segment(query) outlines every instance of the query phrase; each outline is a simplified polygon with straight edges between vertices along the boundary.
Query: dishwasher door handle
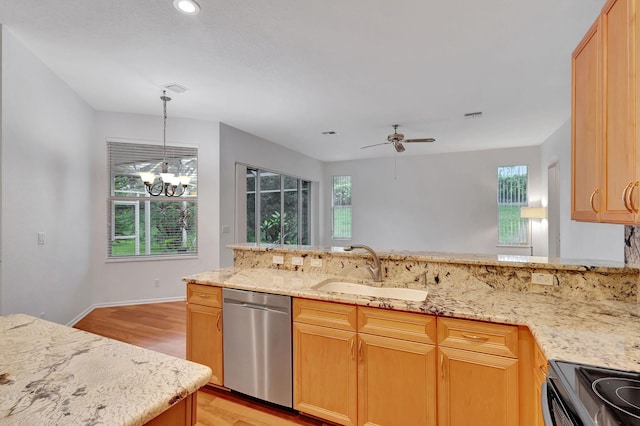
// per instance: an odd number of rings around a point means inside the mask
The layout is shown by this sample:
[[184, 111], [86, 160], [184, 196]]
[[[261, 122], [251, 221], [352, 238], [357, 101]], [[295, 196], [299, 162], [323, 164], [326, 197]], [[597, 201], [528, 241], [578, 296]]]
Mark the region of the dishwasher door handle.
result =
[[225, 299], [223, 303], [234, 305], [239, 307], [257, 310], [281, 314], [288, 315], [288, 311], [284, 310], [275, 309], [268, 306], [250, 303], [233, 300], [229, 299]]

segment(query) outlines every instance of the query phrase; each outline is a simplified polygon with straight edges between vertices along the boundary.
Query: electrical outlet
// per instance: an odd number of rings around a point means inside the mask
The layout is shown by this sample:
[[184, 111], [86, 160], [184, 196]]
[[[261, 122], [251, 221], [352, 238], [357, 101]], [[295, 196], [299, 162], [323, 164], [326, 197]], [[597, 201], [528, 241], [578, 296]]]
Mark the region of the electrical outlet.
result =
[[304, 261], [303, 257], [298, 257], [294, 256], [293, 258], [292, 256], [292, 265], [303, 266], [304, 262]]
[[273, 264], [277, 264], [281, 265], [284, 264], [284, 256], [282, 256], [274, 255], [272, 259]]
[[322, 267], [322, 263], [323, 265], [322, 259], [312, 258], [310, 261], [310, 266], [313, 267]]
[[532, 273], [531, 276], [531, 280], [532, 284], [551, 286], [554, 284], [554, 276], [553, 274], [545, 273]]
[[157, 278], [155, 278], [154, 281], [154, 285], [156, 288], [160, 287], [160, 280]]
[[41, 245], [45, 244], [45, 233], [43, 232], [38, 232], [37, 237], [38, 235], [38, 244]]

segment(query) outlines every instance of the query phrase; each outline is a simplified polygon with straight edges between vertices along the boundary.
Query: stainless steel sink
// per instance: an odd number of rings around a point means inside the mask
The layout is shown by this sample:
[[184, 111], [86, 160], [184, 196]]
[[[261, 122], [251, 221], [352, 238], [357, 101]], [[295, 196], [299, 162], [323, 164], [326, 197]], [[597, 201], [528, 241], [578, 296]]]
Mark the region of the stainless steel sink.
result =
[[425, 290], [389, 287], [373, 287], [365, 284], [361, 284], [347, 281], [342, 281], [338, 279], [329, 279], [323, 281], [312, 287], [313, 289], [323, 291], [367, 296], [388, 298], [412, 301], [424, 301], [429, 293]]

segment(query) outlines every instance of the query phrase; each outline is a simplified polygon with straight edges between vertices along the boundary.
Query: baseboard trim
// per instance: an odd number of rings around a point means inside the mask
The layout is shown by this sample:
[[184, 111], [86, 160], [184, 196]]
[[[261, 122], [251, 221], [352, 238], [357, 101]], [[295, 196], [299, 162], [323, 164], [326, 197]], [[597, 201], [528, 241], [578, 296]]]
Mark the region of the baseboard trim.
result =
[[158, 303], [180, 301], [184, 301], [187, 299], [183, 296], [181, 297], [174, 297], [151, 299], [146, 299], [132, 300], [113, 302], [100, 303], [94, 304], [87, 308], [65, 325], [72, 327], [92, 311], [97, 308], [112, 307], [119, 306], [134, 305], [145, 304]]

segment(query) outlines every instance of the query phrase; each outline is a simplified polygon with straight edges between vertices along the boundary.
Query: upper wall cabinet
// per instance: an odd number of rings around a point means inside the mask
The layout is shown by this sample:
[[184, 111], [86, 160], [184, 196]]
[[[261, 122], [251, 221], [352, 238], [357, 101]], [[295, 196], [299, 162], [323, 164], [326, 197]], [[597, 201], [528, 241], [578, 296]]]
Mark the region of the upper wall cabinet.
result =
[[605, 4], [602, 13], [573, 53], [572, 102], [572, 220], [633, 224], [638, 219], [639, 203], [640, 169], [637, 165], [636, 148], [640, 141], [636, 124], [636, 70], [638, 65], [635, 53], [638, 35], [636, 13], [639, 0], [610, 0]]

